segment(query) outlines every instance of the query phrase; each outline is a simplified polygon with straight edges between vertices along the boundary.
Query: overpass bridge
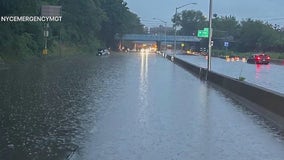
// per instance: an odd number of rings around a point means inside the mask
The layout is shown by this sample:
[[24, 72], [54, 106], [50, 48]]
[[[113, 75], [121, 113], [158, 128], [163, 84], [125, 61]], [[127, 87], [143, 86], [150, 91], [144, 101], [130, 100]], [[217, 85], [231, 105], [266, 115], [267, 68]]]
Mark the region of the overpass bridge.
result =
[[172, 35], [156, 34], [125, 34], [122, 36], [116, 35], [115, 38], [116, 40], [125, 41], [129, 41], [142, 42], [140, 41], [149, 42], [156, 42], [159, 50], [161, 46], [161, 43], [169, 43], [173, 44], [176, 40], [177, 43], [187, 43], [191, 45], [198, 45], [202, 39], [195, 36], [176, 36]]
[[[115, 38], [115, 39], [120, 40], [137, 41], [157, 41], [161, 42], [165, 41], [170, 42], [174, 42], [175, 40], [175, 36], [173, 35], [165, 35], [167, 36], [160, 34], [156, 35], [144, 34], [126, 34], [121, 37], [120, 37], [117, 35]], [[201, 39], [195, 36], [176, 36], [176, 41], [179, 42], [200, 42], [201, 40]]]

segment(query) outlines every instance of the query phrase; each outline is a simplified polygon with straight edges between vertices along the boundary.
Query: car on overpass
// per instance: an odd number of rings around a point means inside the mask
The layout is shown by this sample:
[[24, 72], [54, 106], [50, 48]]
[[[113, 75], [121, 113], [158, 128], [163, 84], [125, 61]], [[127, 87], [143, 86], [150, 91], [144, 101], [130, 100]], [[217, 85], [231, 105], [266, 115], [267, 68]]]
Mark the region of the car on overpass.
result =
[[270, 60], [270, 56], [266, 54], [262, 53], [258, 54], [254, 54], [250, 56], [247, 60], [247, 63], [256, 64], [269, 64]]

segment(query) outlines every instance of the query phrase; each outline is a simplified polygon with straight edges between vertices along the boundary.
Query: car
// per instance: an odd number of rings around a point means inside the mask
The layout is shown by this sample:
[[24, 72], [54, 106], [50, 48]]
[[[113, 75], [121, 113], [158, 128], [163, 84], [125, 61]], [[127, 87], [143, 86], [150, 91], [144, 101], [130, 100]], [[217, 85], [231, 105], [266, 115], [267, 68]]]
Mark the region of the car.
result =
[[239, 61], [240, 59], [240, 57], [236, 55], [232, 55], [230, 56], [229, 57], [230, 61]]
[[111, 52], [107, 49], [98, 49], [98, 53], [97, 54], [98, 56], [109, 55], [110, 53]]
[[269, 64], [270, 60], [270, 56], [266, 54], [262, 53], [258, 54], [254, 54], [247, 59], [247, 63], [256, 64]]

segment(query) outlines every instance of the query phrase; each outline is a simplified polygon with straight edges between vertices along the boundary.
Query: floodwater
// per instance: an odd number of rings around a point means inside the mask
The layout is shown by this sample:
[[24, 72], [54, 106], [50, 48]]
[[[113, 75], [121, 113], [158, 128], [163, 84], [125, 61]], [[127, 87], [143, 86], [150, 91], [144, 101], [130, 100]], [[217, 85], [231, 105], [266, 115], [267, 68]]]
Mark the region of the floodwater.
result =
[[269, 159], [278, 160], [284, 159], [284, 139], [280, 131], [259, 115], [248, 110], [245, 104], [235, 101], [217, 88], [197, 78], [178, 66], [155, 54], [133, 54], [114, 53], [109, 56], [98, 57], [94, 56], [71, 57], [25, 64], [14, 65], [5, 70], [0, 70], [0, 116], [1, 120], [0, 141], [0, 160], [13, 160], [63, 160], [67, 159], [78, 160], [93, 160], [97, 159], [108, 160], [131, 160], [136, 159], [145, 160], [152, 159], [171, 160], [189, 159], [210, 160], [228, 159], [232, 160], [247, 159], [265, 160]]

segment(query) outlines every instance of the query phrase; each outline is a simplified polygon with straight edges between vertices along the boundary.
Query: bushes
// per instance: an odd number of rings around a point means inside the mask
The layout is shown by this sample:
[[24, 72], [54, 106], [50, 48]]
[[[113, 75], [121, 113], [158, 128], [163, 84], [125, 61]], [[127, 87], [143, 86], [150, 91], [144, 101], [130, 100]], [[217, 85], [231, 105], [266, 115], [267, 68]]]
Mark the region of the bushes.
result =
[[[114, 47], [114, 35], [117, 33], [125, 33], [129, 31], [143, 31], [143, 28], [140, 22], [139, 17], [129, 11], [126, 3], [122, 0], [111, 0], [107, 1], [103, 0], [38, 0], [40, 1], [28, 0], [24, 1], [18, 0], [2, 0], [0, 3], [0, 10], [1, 16], [12, 15], [18, 16], [27, 15], [31, 15], [36, 16], [40, 15], [40, 5], [45, 4], [58, 5], [62, 6], [62, 22], [50, 22], [49, 25], [48, 50], [48, 54], [51, 55], [82, 53], [94, 53], [95, 48], [108, 47]], [[44, 22], [0, 22], [0, 56], [8, 58], [23, 58], [31, 56], [41, 56], [45, 41], [43, 35]]]

